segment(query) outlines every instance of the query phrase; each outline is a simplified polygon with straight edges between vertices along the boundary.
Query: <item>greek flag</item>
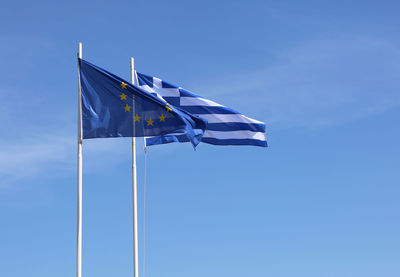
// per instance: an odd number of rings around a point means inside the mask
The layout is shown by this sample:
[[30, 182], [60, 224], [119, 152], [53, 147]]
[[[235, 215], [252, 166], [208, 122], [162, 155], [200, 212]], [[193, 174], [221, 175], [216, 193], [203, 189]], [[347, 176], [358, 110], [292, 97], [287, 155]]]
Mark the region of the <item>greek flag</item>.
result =
[[[210, 100], [194, 94], [182, 88], [164, 81], [158, 78], [139, 73], [137, 73], [139, 87], [183, 111], [195, 115], [208, 122], [203, 136], [201, 142], [216, 145], [252, 145], [256, 146], [267, 147], [265, 132], [265, 125], [264, 123], [248, 117], [236, 111]], [[147, 145], [153, 145], [174, 142], [188, 142], [187, 137], [179, 133], [175, 133], [170, 135], [149, 137], [146, 140]]]

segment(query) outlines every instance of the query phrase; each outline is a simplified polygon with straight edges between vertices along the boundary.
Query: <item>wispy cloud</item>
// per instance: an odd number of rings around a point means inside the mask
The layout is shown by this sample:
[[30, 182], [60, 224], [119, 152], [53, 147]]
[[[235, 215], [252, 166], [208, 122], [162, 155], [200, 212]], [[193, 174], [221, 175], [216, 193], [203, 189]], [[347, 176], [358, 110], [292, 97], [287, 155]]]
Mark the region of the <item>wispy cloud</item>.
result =
[[[27, 89], [12, 87], [0, 87], [0, 100], [2, 104], [0, 111], [0, 125], [3, 131], [0, 141], [0, 189], [18, 189], [30, 183], [38, 177], [54, 178], [76, 174], [77, 131], [76, 114], [76, 107], [66, 107], [54, 104], [54, 93], [44, 90], [37, 94]], [[110, 166], [110, 163], [119, 163], [121, 157], [129, 158], [129, 143], [127, 139], [107, 139], [100, 142], [96, 140], [84, 141], [84, 151], [86, 160], [85, 169], [89, 173], [93, 167]], [[103, 163], [104, 157], [108, 157], [107, 163]], [[15, 101], [21, 98], [25, 101]]]
[[380, 113], [400, 105], [400, 83], [398, 77], [400, 73], [400, 49], [396, 44], [376, 38], [347, 36], [331, 39], [310, 41], [290, 51], [277, 54], [277, 61], [263, 69], [253, 72], [247, 72], [221, 77], [200, 90], [208, 93], [202, 95], [212, 97], [228, 106], [232, 106], [242, 112], [258, 118], [277, 126], [300, 126], [313, 127], [328, 126], [365, 117], [373, 114]]
[[[68, 134], [59, 129], [50, 134], [41, 129], [36, 131], [23, 138], [0, 140], [0, 190], [6, 188], [19, 189], [22, 184], [26, 184], [38, 177], [57, 178], [63, 176], [76, 175], [77, 149], [77, 140], [73, 133]], [[130, 159], [130, 141], [127, 139], [104, 139], [102, 140], [92, 140], [84, 141], [84, 164], [85, 172], [91, 172], [93, 169], [98, 170], [104, 167], [108, 167], [118, 163], [125, 162]], [[140, 156], [142, 151], [138, 151]]]
[[0, 175], [1, 179], [0, 188], [9, 187], [22, 180], [36, 176], [39, 174], [47, 174], [56, 168], [70, 167], [70, 164], [74, 162], [71, 158], [71, 150], [74, 148], [70, 140], [64, 137], [50, 136], [43, 137], [38, 140], [31, 140], [11, 142], [12, 141], [0, 141], [1, 148], [0, 151]]

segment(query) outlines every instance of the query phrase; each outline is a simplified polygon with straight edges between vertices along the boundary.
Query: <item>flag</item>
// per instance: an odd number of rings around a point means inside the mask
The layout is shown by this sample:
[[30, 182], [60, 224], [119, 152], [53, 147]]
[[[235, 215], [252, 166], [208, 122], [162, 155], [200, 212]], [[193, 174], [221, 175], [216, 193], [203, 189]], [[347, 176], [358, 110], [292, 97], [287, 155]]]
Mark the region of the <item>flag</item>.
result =
[[84, 139], [96, 138], [119, 137], [135, 137], [164, 136], [173, 133], [179, 133], [195, 146], [199, 143], [204, 132], [206, 121], [199, 118], [177, 108], [139, 88], [111, 73], [84, 60], [79, 59], [79, 68], [81, 84], [82, 104], [82, 130]]
[[[182, 88], [169, 83], [158, 78], [138, 73], [138, 83], [139, 87], [151, 93], [158, 98], [163, 99], [171, 105], [189, 113], [196, 115], [208, 122], [203, 136], [201, 142], [216, 145], [252, 145], [256, 146], [267, 147], [265, 132], [265, 125], [264, 123], [248, 117], [236, 111], [205, 98], [194, 94]], [[147, 145], [153, 145], [174, 142], [188, 142], [187, 138], [182, 134], [176, 133], [172, 135], [151, 137], [146, 139]]]

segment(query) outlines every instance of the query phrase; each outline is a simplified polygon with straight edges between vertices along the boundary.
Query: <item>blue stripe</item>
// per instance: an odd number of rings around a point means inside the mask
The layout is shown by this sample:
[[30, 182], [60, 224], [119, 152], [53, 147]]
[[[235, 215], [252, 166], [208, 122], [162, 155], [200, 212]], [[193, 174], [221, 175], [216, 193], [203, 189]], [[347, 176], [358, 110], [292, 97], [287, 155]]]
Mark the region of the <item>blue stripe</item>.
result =
[[251, 145], [255, 146], [266, 147], [268, 146], [266, 141], [257, 140], [253, 139], [223, 139], [207, 138], [203, 138], [201, 141], [201, 142], [215, 145]]
[[171, 143], [176, 142], [189, 142], [189, 141], [186, 136], [182, 135], [178, 135], [176, 136], [161, 136], [149, 138], [146, 138], [146, 145], [149, 146], [163, 144]]
[[144, 75], [146, 74], [137, 73], [138, 75], [139, 86], [148, 85], [149, 87], [153, 87], [153, 78], [152, 76]]
[[165, 101], [172, 105], [177, 107], [180, 108], [180, 98], [178, 97], [162, 97]]
[[259, 124], [239, 123], [225, 122], [223, 123], [208, 123], [206, 127], [207, 130], [220, 131], [235, 131], [246, 130], [256, 132], [265, 132], [265, 125], [263, 124]]
[[180, 96], [183, 97], [191, 97], [204, 98], [200, 96], [194, 94], [189, 91], [186, 90], [182, 88], [179, 88]]
[[174, 85], [162, 80], [161, 84], [162, 82], [162, 88], [178, 88], [178, 87]]
[[180, 110], [181, 109], [193, 114], [241, 114], [231, 109], [225, 107], [211, 106], [180, 106]]
[[[224, 139], [206, 138], [202, 138], [201, 142], [204, 143], [215, 145], [248, 145], [264, 147], [268, 147], [267, 142], [265, 141], [253, 139]], [[149, 146], [161, 144], [163, 144], [175, 142], [187, 142], [189, 141], [186, 136], [182, 135], [177, 135], [175, 136], [169, 136], [149, 138], [146, 139], [146, 144]]]

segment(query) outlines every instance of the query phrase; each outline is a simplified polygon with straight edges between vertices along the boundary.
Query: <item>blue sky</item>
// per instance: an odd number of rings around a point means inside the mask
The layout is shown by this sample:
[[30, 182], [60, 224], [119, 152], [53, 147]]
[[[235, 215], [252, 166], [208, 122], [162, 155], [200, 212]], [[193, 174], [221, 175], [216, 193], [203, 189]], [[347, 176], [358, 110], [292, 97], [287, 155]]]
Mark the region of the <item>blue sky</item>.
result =
[[[0, 121], [3, 131], [0, 141], [0, 276], [75, 276], [77, 80], [76, 55], [77, 43], [82, 41], [84, 58], [124, 78], [129, 78], [129, 57], [135, 56], [137, 70], [167, 80], [266, 123], [269, 148], [200, 145], [195, 152], [189, 144], [155, 146], [149, 149], [147, 179], [146, 276], [208, 276], [343, 277], [400, 276], [399, 163], [400, 69], [399, 4], [395, 1], [107, 1], [15, 1], [5, 3], [0, 12], [1, 33], [0, 42]], [[83, 276], [132, 276], [130, 139], [104, 139], [84, 141], [84, 201]], [[140, 150], [139, 165], [140, 222], [142, 222], [143, 192], [143, 154]]]

